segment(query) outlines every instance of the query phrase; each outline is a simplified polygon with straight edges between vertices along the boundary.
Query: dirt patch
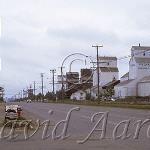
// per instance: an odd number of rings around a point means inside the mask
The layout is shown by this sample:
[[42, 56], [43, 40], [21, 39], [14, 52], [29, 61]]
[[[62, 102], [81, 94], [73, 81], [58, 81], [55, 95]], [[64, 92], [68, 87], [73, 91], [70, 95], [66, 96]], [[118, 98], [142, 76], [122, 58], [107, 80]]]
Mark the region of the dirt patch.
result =
[[5, 104], [4, 103], [0, 103], [0, 127], [2, 125], [5, 119]]
[[5, 124], [7, 128], [11, 128], [13, 125], [14, 124], [16, 125], [13, 127], [17, 128], [21, 128], [20, 129], [24, 127], [30, 120], [31, 122], [29, 126], [30, 129], [34, 128], [35, 124], [35, 120], [32, 114], [23, 109], [23, 111], [21, 113], [21, 117], [17, 118], [19, 119], [13, 120], [5, 119], [5, 103], [0, 103], [0, 127], [3, 127]]

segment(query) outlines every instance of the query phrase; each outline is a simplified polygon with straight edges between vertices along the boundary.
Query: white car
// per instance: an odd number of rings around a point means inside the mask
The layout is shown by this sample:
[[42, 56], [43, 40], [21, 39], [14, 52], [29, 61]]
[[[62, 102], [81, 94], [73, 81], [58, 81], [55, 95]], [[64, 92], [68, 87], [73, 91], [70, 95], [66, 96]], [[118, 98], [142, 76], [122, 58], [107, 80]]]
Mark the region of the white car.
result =
[[116, 101], [116, 99], [115, 98], [111, 98], [111, 101]]
[[18, 118], [18, 114], [17, 114], [16, 110], [14, 110], [10, 109], [6, 111], [5, 115], [5, 119], [12, 119], [10, 120], [14, 119], [17, 119]]
[[27, 103], [31, 103], [32, 102], [30, 98], [29, 100], [28, 98]]
[[20, 106], [16, 105], [7, 105], [5, 108], [5, 119], [17, 119], [18, 117], [18, 111], [22, 111], [22, 108]]

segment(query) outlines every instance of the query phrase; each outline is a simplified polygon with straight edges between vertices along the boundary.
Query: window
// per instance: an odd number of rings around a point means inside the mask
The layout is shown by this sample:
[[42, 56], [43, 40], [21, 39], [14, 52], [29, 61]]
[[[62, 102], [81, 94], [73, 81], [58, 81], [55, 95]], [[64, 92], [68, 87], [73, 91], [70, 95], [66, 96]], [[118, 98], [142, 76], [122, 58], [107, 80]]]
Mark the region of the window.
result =
[[81, 94], [82, 97], [83, 95], [83, 93], [79, 93]]
[[144, 56], [147, 54], [143, 53], [143, 57]]

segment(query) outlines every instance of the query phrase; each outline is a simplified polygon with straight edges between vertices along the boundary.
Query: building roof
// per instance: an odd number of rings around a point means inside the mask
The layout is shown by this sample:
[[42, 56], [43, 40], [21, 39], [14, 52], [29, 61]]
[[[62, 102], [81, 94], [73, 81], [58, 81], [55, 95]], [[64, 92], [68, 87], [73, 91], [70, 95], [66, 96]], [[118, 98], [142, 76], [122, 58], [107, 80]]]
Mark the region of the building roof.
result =
[[57, 75], [58, 78], [64, 77], [65, 79], [66, 75]]
[[[93, 86], [92, 86], [91, 90], [92, 88], [92, 90], [97, 88], [99, 86], [97, 85]], [[102, 88], [101, 85], [100, 88]]]
[[145, 76], [147, 77], [142, 78], [140, 82], [149, 82], [150, 80], [150, 76]]
[[135, 57], [135, 61], [138, 63], [150, 63], [150, 58], [140, 57]]
[[105, 89], [110, 88], [108, 87], [113, 87], [120, 83], [120, 80], [114, 80], [110, 82], [103, 86], [102, 88]]
[[150, 50], [150, 47], [146, 46], [132, 46], [132, 50]]
[[133, 79], [131, 80], [127, 80], [119, 83], [117, 86], [123, 86], [128, 84], [132, 82], [133, 81], [135, 80]]
[[77, 75], [80, 73], [77, 72], [67, 72], [66, 75], [75, 75], [73, 74]]
[[118, 68], [116, 67], [117, 68], [113, 67], [100, 67], [100, 71], [103, 72], [119, 72]]
[[117, 62], [117, 57], [113, 57], [103, 56], [98, 58], [100, 59], [98, 60], [116, 60]]
[[91, 86], [94, 84], [90, 83], [82, 83], [78, 84], [75, 84], [70, 87], [70, 88], [65, 91], [68, 97], [69, 96], [70, 96], [74, 93], [80, 90], [84, 91], [93, 87]]
[[128, 72], [121, 77], [122, 78], [130, 77], [129, 76], [129, 72]]

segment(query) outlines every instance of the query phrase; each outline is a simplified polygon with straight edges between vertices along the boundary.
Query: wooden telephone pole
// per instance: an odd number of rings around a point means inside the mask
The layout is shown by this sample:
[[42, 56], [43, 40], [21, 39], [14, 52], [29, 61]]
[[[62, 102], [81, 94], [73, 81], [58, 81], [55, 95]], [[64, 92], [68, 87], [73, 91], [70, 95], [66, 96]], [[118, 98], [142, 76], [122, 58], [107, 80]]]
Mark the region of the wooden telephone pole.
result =
[[98, 85], [97, 83], [98, 88], [98, 92], [97, 93], [98, 101], [100, 98], [100, 92], [99, 87], [100, 89], [99, 84], [100, 80], [99, 73], [99, 48], [104, 47], [101, 45], [96, 45], [91, 47], [97, 48], [96, 49], [97, 51], [97, 78], [98, 82], [97, 80]]

